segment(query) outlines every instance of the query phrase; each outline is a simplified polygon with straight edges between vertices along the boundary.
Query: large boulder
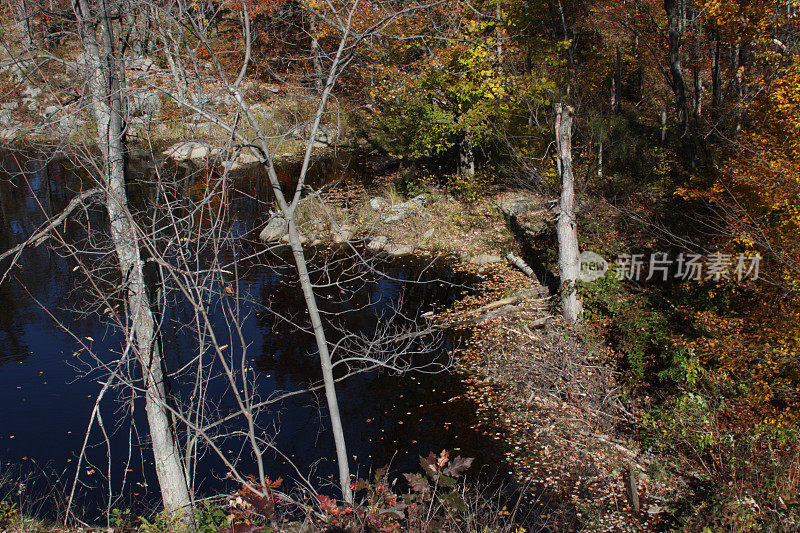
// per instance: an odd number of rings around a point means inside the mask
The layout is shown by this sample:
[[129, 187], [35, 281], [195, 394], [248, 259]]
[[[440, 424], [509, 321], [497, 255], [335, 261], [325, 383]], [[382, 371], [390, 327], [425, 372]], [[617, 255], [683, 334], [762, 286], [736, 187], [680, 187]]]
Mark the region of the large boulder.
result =
[[[310, 239], [306, 235], [300, 234], [298, 237], [299, 241], [301, 245], [305, 245], [309, 243]], [[290, 243], [290, 237], [288, 233], [287, 233], [279, 240], [283, 243], [288, 244]]]
[[54, 117], [61, 110], [60, 106], [52, 105], [46, 107], [43, 113], [44, 117], [49, 119], [50, 118]]
[[66, 114], [61, 117], [58, 122], [58, 131], [62, 134], [66, 134], [68, 135], [74, 133], [78, 127], [83, 125], [83, 122], [79, 120], [75, 114]]
[[42, 92], [42, 88], [32, 86], [28, 86], [22, 91], [23, 97], [33, 98], [37, 98], [41, 96]]
[[255, 155], [248, 149], [236, 152], [236, 156], [222, 162], [223, 167], [230, 171], [236, 171], [255, 166], [261, 162], [260, 158]]
[[177, 162], [205, 159], [212, 153], [212, 148], [209, 143], [194, 141], [184, 141], [175, 144], [162, 152], [163, 155]]
[[259, 235], [259, 239], [263, 242], [278, 242], [287, 234], [287, 221], [282, 217], [276, 216], [271, 218], [268, 223]]
[[406, 244], [399, 244], [389, 243], [384, 246], [383, 251], [390, 256], [397, 257], [411, 254], [414, 249], [412, 245]]
[[148, 57], [141, 57], [133, 59], [129, 62], [128, 68], [132, 70], [136, 70], [146, 72], [152, 70], [157, 69], [157, 66], [154, 60]]
[[387, 237], [383, 236], [377, 236], [371, 240], [367, 245], [368, 249], [374, 252], [380, 252], [385, 248], [388, 243]]
[[413, 214], [419, 214], [430, 201], [430, 196], [426, 194], [421, 194], [405, 202], [388, 207], [383, 213], [381, 219], [383, 223], [388, 224], [396, 223], [401, 221]]
[[84, 73], [88, 71], [91, 66], [90, 58], [85, 53], [81, 53], [76, 56], [75, 63], [75, 68], [78, 73]]
[[518, 195], [502, 198], [497, 201], [497, 206], [507, 217], [516, 217], [530, 213], [543, 207], [542, 201], [538, 196], [531, 194], [518, 194]]
[[536, 195], [523, 193], [498, 200], [495, 204], [507, 218], [518, 225], [522, 230], [531, 235], [539, 235], [547, 231], [548, 227], [548, 221], [551, 217], [549, 213], [548, 204]]
[[503, 258], [497, 255], [489, 254], [480, 254], [470, 258], [469, 261], [470, 263], [482, 266], [495, 263], [499, 263], [504, 262]]
[[334, 243], [339, 244], [352, 240], [356, 233], [358, 228], [352, 225], [345, 224], [338, 227], [334, 226], [334, 232], [333, 239]]
[[321, 125], [318, 129], [316, 133], [315, 142], [316, 145], [322, 145], [326, 146], [330, 145], [334, 143], [336, 139], [336, 133], [335, 129], [330, 127]]
[[369, 204], [372, 209], [376, 211], [381, 211], [389, 205], [389, 201], [383, 197], [375, 197], [369, 200]]

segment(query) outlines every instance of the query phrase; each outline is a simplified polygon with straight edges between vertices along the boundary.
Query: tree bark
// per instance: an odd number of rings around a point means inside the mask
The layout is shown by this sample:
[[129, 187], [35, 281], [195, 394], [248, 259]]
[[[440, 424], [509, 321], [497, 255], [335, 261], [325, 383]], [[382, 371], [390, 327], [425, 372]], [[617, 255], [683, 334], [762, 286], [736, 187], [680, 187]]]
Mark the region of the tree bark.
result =
[[463, 177], [473, 178], [475, 175], [475, 168], [474, 151], [472, 143], [468, 135], [465, 135], [459, 144], [459, 174]]
[[717, 33], [712, 62], [712, 106], [714, 110], [718, 109], [721, 103], [722, 87], [720, 72], [720, 38]]
[[621, 103], [622, 97], [622, 92], [621, 88], [622, 82], [622, 72], [621, 53], [619, 47], [617, 47], [616, 51], [615, 70], [613, 80], [613, 86], [612, 105], [614, 113], [620, 113], [622, 109]]
[[681, 133], [685, 132], [688, 122], [686, 91], [680, 58], [683, 21], [682, 18], [682, 11], [676, 0], [664, 0], [664, 7], [667, 14], [668, 22], [668, 36], [669, 64], [672, 89], [676, 99], [676, 106], [679, 129]]
[[309, 27], [309, 33], [311, 41], [311, 53], [313, 65], [313, 70], [314, 84], [317, 91], [321, 93], [323, 91], [325, 84], [325, 80], [321, 58], [321, 50], [317, 36], [317, 29], [316, 25], [315, 14], [309, 11], [308, 13]]
[[32, 49], [34, 46], [34, 35], [31, 22], [31, 14], [26, 0], [20, 0], [19, 8], [20, 16], [24, 23], [23, 39], [23, 43], [26, 49]]
[[699, 67], [693, 67], [694, 96], [693, 103], [693, 115], [695, 122], [699, 123], [702, 113], [702, 86]]
[[146, 410], [156, 469], [164, 507], [170, 513], [190, 510], [192, 502], [185, 471], [168, 411], [162, 358], [157, 343], [156, 325], [146, 290], [138, 236], [129, 210], [125, 187], [124, 134], [123, 114], [117, 63], [120, 59], [114, 56], [115, 44], [110, 18], [106, 9], [99, 14], [102, 38], [102, 57], [96, 37], [95, 27], [87, 0], [77, 0], [74, 5], [87, 64], [87, 80], [92, 102], [92, 110], [98, 133], [98, 143], [104, 158], [103, 184], [106, 194], [106, 205], [111, 225], [111, 235], [126, 291], [126, 302], [131, 323], [127, 341], [135, 346], [144, 382]]
[[741, 128], [741, 113], [743, 101], [743, 68], [741, 44], [737, 42], [731, 49], [731, 64], [733, 72], [733, 88], [737, 98], [734, 115], [734, 129], [738, 132]]
[[557, 225], [557, 232], [559, 255], [559, 271], [563, 293], [563, 313], [565, 318], [572, 322], [579, 322], [582, 312], [582, 303], [576, 292], [575, 284], [578, 278], [580, 267], [579, 251], [577, 236], [577, 225], [574, 206], [574, 178], [572, 166], [572, 149], [571, 144], [572, 124], [574, 112], [571, 107], [561, 104], [556, 104], [555, 108], [556, 112], [555, 129], [558, 169], [561, 180], [561, 188], [560, 207]]
[[294, 218], [292, 211], [287, 218], [289, 239], [299, 278], [319, 354], [328, 408], [336, 451], [340, 486], [342, 490], [344, 500], [349, 503], [353, 503], [353, 495], [350, 486], [350, 474], [346, 443], [339, 409], [332, 363], [326, 335], [317, 304], [312, 282], [309, 276], [304, 252], [297, 227]]

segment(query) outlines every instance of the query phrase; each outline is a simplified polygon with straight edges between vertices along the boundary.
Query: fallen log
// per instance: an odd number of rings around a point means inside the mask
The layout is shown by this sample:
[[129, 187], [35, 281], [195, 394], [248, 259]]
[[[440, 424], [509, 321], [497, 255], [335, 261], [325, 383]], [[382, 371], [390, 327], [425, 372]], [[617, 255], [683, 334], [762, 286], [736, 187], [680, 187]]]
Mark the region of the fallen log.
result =
[[525, 290], [511, 296], [482, 306], [474, 310], [466, 312], [470, 314], [477, 314], [479, 315], [498, 308], [515, 304], [526, 298], [541, 298], [546, 295], [546, 290], [540, 286], [533, 289]]
[[536, 277], [532, 269], [521, 257], [517, 256], [512, 252], [509, 252], [506, 256], [506, 258], [511, 264], [522, 272], [527, 276], [531, 278], [536, 279]]

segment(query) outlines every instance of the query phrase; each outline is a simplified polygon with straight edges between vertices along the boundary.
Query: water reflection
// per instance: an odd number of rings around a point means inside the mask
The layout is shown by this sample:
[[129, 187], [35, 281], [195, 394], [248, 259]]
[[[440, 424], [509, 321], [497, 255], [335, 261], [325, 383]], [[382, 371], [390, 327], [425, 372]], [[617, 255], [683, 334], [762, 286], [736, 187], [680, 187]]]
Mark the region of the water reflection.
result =
[[[50, 472], [48, 482], [27, 489], [45, 492], [70, 481], [90, 412], [101, 386], [93, 374], [77, 378], [79, 343], [56, 324], [58, 320], [101, 354], [113, 358], [122, 345], [118, 332], [96, 314], [81, 316], [73, 310], [86, 308], [87, 293], [73, 270], [73, 261], [44, 245], [26, 251], [20, 258], [12, 280], [0, 286], [0, 403], [3, 407], [0, 428], [0, 462]], [[434, 450], [459, 448], [467, 455], [480, 439], [470, 430], [469, 407], [452, 399], [461, 393], [460, 381], [447, 373], [399, 377], [383, 372], [362, 373], [341, 383], [338, 392], [354, 471], [360, 474], [390, 463], [398, 469], [415, 470], [418, 455]], [[242, 263], [238, 289], [244, 297], [241, 326], [251, 365], [258, 373], [259, 392], [263, 397], [277, 390], [297, 391], [320, 379], [314, 339], [282, 316], [303, 316], [303, 305], [290, 269], [250, 262]], [[387, 266], [388, 277], [376, 276], [319, 291], [322, 311], [337, 315], [338, 331], [331, 332], [331, 343], [347, 332], [370, 333], [399, 311], [413, 317], [433, 306], [451, 304], [462, 289], [439, 283], [408, 284], [403, 281], [416, 278], [425, 265], [414, 261]], [[62, 210], [81, 187], [81, 174], [62, 159], [24, 159], [20, 154], [0, 153], [0, 249], [5, 250], [24, 240], [49, 216]], [[327, 430], [324, 403], [313, 393], [292, 397], [273, 410], [268, 424], [276, 430], [275, 445], [316, 481], [330, 478], [335, 473], [333, 441]], [[143, 405], [135, 401], [132, 417], [125, 403], [110, 398], [101, 409], [112, 444], [112, 483], [116, 492], [125, 476], [127, 488], [117, 505], [142, 508], [158, 496], [151, 456], [146, 452], [129, 461], [129, 446], [135, 452], [146, 438]], [[208, 187], [217, 187], [220, 202], [226, 201], [226, 226], [236, 237], [252, 234], [264, 221], [270, 195], [257, 172], [240, 173], [221, 184], [219, 175], [183, 170], [172, 194], [177, 198], [203, 194]], [[163, 320], [162, 349], [170, 368], [178, 368], [194, 350], [192, 330], [182, 327], [193, 320], [191, 310], [177, 297], [159, 312]], [[80, 490], [80, 507], [95, 511], [106, 489], [100, 479], [107, 449], [98, 435], [93, 433], [84, 478], [87, 485]], [[230, 489], [221, 460], [206, 453], [197, 466], [199, 493], [207, 494]], [[131, 162], [139, 181], [130, 185], [133, 203], [144, 209], [155, 202], [147, 183], [156, 167], [152, 162]], [[351, 161], [324, 161], [315, 165], [314, 181], [346, 176], [360, 180], [364, 168]], [[275, 454], [266, 458], [269, 477], [291, 479], [296, 475], [284, 459]], [[80, 243], [87, 238], [84, 224], [68, 223], [62, 229], [66, 241]], [[426, 269], [425, 278], [466, 283], [444, 267]], [[210, 394], [217, 394], [221, 410], [232, 400], [223, 384], [210, 383]], [[107, 226], [102, 209], [89, 209], [85, 215], [93, 228]], [[454, 340], [450, 338], [429, 358], [446, 358]], [[235, 337], [221, 339], [234, 351], [244, 349]], [[183, 382], [172, 383], [176, 397], [186, 393]], [[296, 169], [283, 167], [280, 174], [288, 181]], [[225, 331], [223, 317], [212, 317], [215, 327]], [[282, 317], [268, 312], [277, 304]], [[238, 455], [242, 450], [231, 447], [225, 452]]]

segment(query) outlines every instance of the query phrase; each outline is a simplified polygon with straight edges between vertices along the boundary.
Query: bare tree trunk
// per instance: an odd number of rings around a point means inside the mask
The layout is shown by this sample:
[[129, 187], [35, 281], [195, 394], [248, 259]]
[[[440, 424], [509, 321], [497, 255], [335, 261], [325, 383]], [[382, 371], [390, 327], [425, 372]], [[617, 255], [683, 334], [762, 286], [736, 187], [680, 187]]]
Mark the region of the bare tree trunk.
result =
[[576, 292], [575, 283], [578, 278], [580, 267], [579, 251], [577, 236], [577, 224], [574, 207], [574, 179], [572, 165], [571, 131], [574, 111], [571, 107], [561, 104], [556, 104], [555, 108], [556, 112], [555, 131], [558, 169], [561, 180], [561, 193], [559, 214], [557, 224], [557, 233], [559, 253], [559, 274], [561, 279], [563, 294], [563, 313], [565, 318], [573, 323], [579, 321], [582, 313], [582, 303]]
[[313, 67], [314, 84], [317, 91], [321, 93], [324, 90], [325, 80], [321, 58], [321, 49], [318, 41], [315, 14], [309, 11], [308, 13], [309, 27], [309, 33], [311, 41], [311, 52]]
[[712, 106], [716, 111], [721, 103], [722, 86], [720, 72], [720, 39], [719, 34], [717, 34], [712, 61]]
[[694, 67], [693, 70], [694, 92], [693, 111], [694, 120], [699, 123], [700, 118], [702, 114], [702, 85], [700, 75], [699, 67]]
[[475, 174], [475, 168], [474, 151], [472, 143], [468, 135], [464, 135], [463, 139], [459, 143], [459, 174], [464, 177], [474, 178]]
[[621, 53], [618, 46], [616, 49], [616, 57], [615, 70], [613, 80], [612, 108], [615, 113], [620, 113], [622, 109], [621, 101], [622, 99], [622, 92], [621, 88], [622, 82], [622, 74]]
[[175, 85], [177, 99], [182, 101], [186, 98], [188, 89], [186, 72], [179, 54], [179, 45], [175, 40], [171, 29], [166, 31], [158, 24], [159, 35], [163, 45], [164, 54]]
[[502, 12], [502, 6], [499, 1], [496, 6], [496, 14], [497, 24], [495, 33], [496, 43], [496, 58], [498, 66], [498, 70], [501, 74], [503, 71], [502, 61], [503, 59], [503, 47], [501, 26], [503, 13]]
[[19, 8], [21, 21], [22, 19], [24, 28], [23, 35], [25, 49], [31, 50], [34, 45], [34, 36], [31, 21], [31, 14], [28, 5], [27, 0], [20, 0]]
[[51, 40], [49, 24], [48, 17], [49, 12], [53, 12], [52, 0], [50, 0], [49, 4], [46, 8], [44, 5], [41, 5], [41, 39], [42, 47], [46, 50], [50, 49], [51, 45]]
[[128, 205], [125, 187], [124, 132], [122, 116], [122, 97], [117, 72], [113, 32], [107, 10], [101, 11], [102, 57], [97, 41], [88, 0], [76, 0], [75, 9], [88, 69], [88, 81], [92, 102], [92, 109], [98, 132], [98, 143], [104, 158], [104, 187], [106, 191], [106, 204], [111, 224], [111, 234], [127, 295], [127, 304], [131, 325], [127, 341], [135, 345], [146, 392], [146, 410], [156, 469], [164, 506], [170, 512], [190, 509], [191, 502], [186, 475], [167, 407], [167, 396], [164, 384], [163, 362], [156, 341], [156, 327], [145, 285], [138, 237]]
[[703, 92], [701, 76], [701, 61], [703, 58], [703, 51], [698, 40], [695, 40], [691, 48], [692, 60], [693, 90], [693, 98], [692, 102], [693, 118], [695, 123], [695, 127], [699, 126], [699, 121], [702, 114], [702, 104]]
[[602, 138], [599, 142], [598, 155], [598, 165], [597, 174], [598, 178], [602, 178], [603, 174], [603, 143]]
[[350, 484], [349, 461], [343, 427], [338, 405], [332, 361], [329, 350], [327, 339], [316, 300], [316, 296], [307, 269], [307, 263], [293, 213], [288, 218], [288, 233], [298, 275], [319, 353], [328, 408], [336, 449], [340, 486], [342, 490], [344, 500], [349, 503], [353, 503], [353, 496]]
[[739, 131], [741, 128], [741, 111], [743, 100], [743, 68], [741, 55], [741, 44], [737, 42], [731, 49], [731, 64], [734, 75], [733, 78], [733, 86], [737, 99], [734, 116], [734, 127], [735, 131]]
[[688, 122], [686, 91], [683, 75], [680, 57], [683, 21], [681, 6], [677, 5], [676, 0], [664, 0], [664, 6], [668, 19], [668, 37], [669, 63], [671, 78], [671, 86], [676, 99], [676, 105], [678, 122], [681, 133], [685, 132]]

